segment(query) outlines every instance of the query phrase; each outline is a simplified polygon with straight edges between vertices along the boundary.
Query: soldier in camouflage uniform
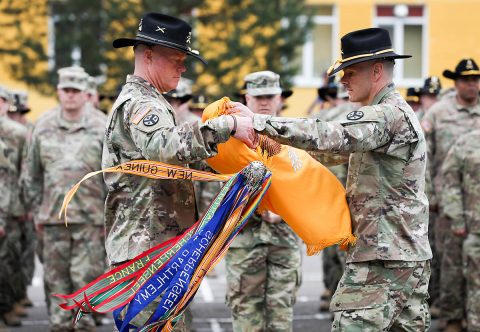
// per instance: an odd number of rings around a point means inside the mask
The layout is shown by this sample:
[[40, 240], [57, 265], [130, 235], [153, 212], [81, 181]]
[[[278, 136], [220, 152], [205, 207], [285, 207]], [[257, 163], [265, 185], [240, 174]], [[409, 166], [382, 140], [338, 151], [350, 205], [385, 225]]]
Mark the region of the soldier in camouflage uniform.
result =
[[480, 332], [480, 203], [480, 175], [479, 171], [480, 163], [480, 130], [477, 129], [461, 137], [451, 148], [442, 166], [442, 170], [444, 186], [442, 191], [441, 204], [448, 219], [451, 223], [451, 230], [455, 236], [463, 240], [463, 266], [467, 289], [466, 308], [468, 327], [469, 332]]
[[420, 88], [419, 95], [421, 107], [417, 114], [421, 122], [424, 116], [428, 111], [439, 99], [439, 95], [441, 91], [441, 84], [440, 79], [436, 76], [431, 76], [425, 79], [424, 84], [422, 88]]
[[[20, 292], [26, 296], [19, 302], [25, 306], [31, 307], [33, 304], [27, 295], [27, 287], [31, 284], [33, 277], [35, 266], [35, 256], [36, 242], [35, 229], [31, 213], [25, 213], [25, 220], [20, 224], [21, 236], [21, 258], [24, 281]], [[33, 129], [33, 124], [27, 120], [25, 115], [30, 112], [30, 108], [28, 105], [28, 95], [26, 91], [13, 91], [13, 104], [10, 108], [8, 114], [9, 118], [25, 126], [28, 131], [26, 140], [27, 142], [24, 146], [22, 153], [22, 158], [26, 157], [27, 148], [30, 134]]]
[[21, 250], [21, 225], [24, 221], [25, 211], [20, 196], [19, 180], [23, 147], [26, 137], [26, 128], [7, 117], [7, 111], [12, 103], [12, 94], [3, 87], [0, 87], [0, 188], [1, 192], [0, 199], [0, 259], [2, 263], [2, 269], [0, 269], [0, 315], [6, 325], [15, 326], [22, 325], [18, 317], [26, 314], [18, 302], [25, 296], [24, 288], [25, 280], [22, 273]]
[[456, 94], [450, 94], [431, 107], [422, 120], [422, 125], [427, 140], [429, 175], [426, 180], [431, 182], [430, 205], [432, 212], [438, 212], [438, 216], [434, 222], [435, 238], [435, 247], [440, 265], [440, 297], [438, 304], [441, 310], [441, 316], [447, 320], [447, 331], [461, 331], [461, 322], [464, 317], [464, 307], [465, 287], [462, 275], [462, 238], [454, 235], [451, 231], [451, 221], [444, 216], [446, 210], [438, 203], [439, 195], [444, 189], [444, 185], [441, 168], [450, 147], [460, 136], [480, 127], [480, 102], [478, 97], [480, 70], [473, 59], [465, 59], [460, 61], [454, 72], [447, 70], [442, 75], [455, 81]]
[[[430, 311], [432, 318], [437, 318], [441, 317], [441, 311], [439, 307], [440, 285], [440, 265], [439, 256], [435, 244], [435, 226], [434, 222], [438, 218], [435, 210], [430, 210], [429, 217], [429, 240], [432, 250], [433, 258], [431, 262], [431, 276], [429, 284], [429, 297]], [[420, 108], [415, 112], [420, 122], [421, 121], [430, 108], [439, 100], [438, 96], [441, 90], [441, 86], [440, 79], [436, 76], [432, 76], [425, 79], [423, 87], [419, 89], [418, 93], [420, 105]], [[426, 181], [427, 198], [432, 191], [432, 185], [431, 181]], [[429, 179], [429, 172], [427, 166], [427, 179]]]
[[[266, 210], [263, 214], [256, 213], [253, 215], [234, 241], [226, 255], [227, 287], [227, 303], [232, 312], [233, 320], [233, 328], [234, 332], [259, 331], [292, 331], [293, 321], [293, 306], [295, 302], [296, 292], [301, 282], [301, 253], [298, 239], [292, 229], [278, 216]], [[279, 75], [269, 71], [262, 71], [249, 74], [245, 78], [247, 92], [246, 97], [247, 106], [255, 113], [277, 115], [281, 108], [281, 92]]]
[[359, 110], [350, 112], [341, 121], [331, 122], [309, 119], [287, 119], [255, 114], [237, 104], [236, 109], [249, 117], [253, 117], [255, 130], [282, 143], [317, 152], [315, 156], [321, 161], [327, 162], [337, 155], [336, 162], [349, 160], [347, 187], [347, 198], [352, 216], [353, 231], [357, 238], [356, 244], [348, 249], [345, 271], [331, 302], [331, 309], [334, 313], [333, 331], [385, 331], [389, 330], [424, 331], [428, 330], [430, 323], [427, 300], [428, 296], [427, 290], [430, 273], [429, 261], [432, 257], [428, 239], [428, 201], [424, 192], [426, 160], [426, 143], [419, 123], [413, 111], [395, 89], [392, 80], [395, 58], [409, 57], [393, 53], [388, 31], [378, 28], [372, 28], [352, 32], [342, 37], [342, 58], [332, 66], [331, 75], [343, 70], [344, 74], [341, 80], [348, 92], [350, 100], [364, 105]]
[[[143, 16], [135, 38], [123, 38], [115, 40], [113, 46], [120, 47], [134, 46], [135, 62], [134, 75], [127, 75], [127, 81], [114, 105], [108, 120], [103, 155], [103, 167], [110, 167], [130, 160], [145, 159], [186, 166], [190, 163], [211, 157], [217, 153], [216, 144], [227, 141], [231, 135], [246, 141], [252, 146], [254, 137], [251, 119], [228, 115], [209, 120], [203, 124], [195, 123], [187, 123], [179, 124], [172, 106], [163, 97], [162, 93], [175, 89], [182, 74], [186, 69], [184, 64], [187, 54], [203, 61], [196, 51], [190, 48], [192, 34], [191, 27], [185, 22], [177, 18], [157, 13], [148, 13]], [[181, 234], [196, 221], [195, 196], [192, 182], [173, 180], [153, 180], [148, 178], [119, 174], [105, 174], [108, 191], [105, 214], [107, 233], [106, 246], [108, 258], [111, 265], [120, 264], [163, 242]], [[155, 302], [134, 318], [132, 324], [143, 325], [155, 309]], [[185, 331], [189, 328], [180, 320], [175, 326], [175, 331]]]
[[[87, 99], [85, 91], [88, 76], [81, 67], [67, 67], [59, 70], [59, 80], [57, 90], [60, 106], [48, 111], [36, 122], [29, 146], [24, 168], [23, 182], [28, 201], [32, 203], [35, 223], [43, 234], [43, 247], [44, 281], [47, 286], [47, 298], [54, 294], [68, 294], [84, 286], [104, 272], [103, 265], [97, 262], [104, 260], [103, 223], [103, 212], [106, 190], [101, 178], [93, 178], [80, 188], [70, 204], [68, 212], [68, 228], [58, 216], [65, 193], [87, 173], [101, 169], [102, 145], [106, 119], [105, 115], [86, 104]], [[51, 331], [95, 331], [95, 325], [91, 316], [86, 316], [73, 328], [72, 324], [73, 312], [61, 309], [55, 301], [51, 300], [48, 304]]]

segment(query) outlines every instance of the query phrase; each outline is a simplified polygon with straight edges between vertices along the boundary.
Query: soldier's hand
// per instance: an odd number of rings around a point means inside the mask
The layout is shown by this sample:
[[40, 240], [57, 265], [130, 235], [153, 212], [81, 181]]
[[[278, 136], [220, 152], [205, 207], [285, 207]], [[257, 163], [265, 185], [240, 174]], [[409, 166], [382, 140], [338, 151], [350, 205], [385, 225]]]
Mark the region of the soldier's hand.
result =
[[467, 232], [466, 228], [453, 228], [452, 231], [455, 236], [462, 237], [466, 237], [468, 235]]
[[254, 114], [248, 107], [241, 103], [237, 102], [231, 102], [230, 105], [230, 109], [229, 107], [230, 113], [232, 113], [243, 117], [247, 117], [253, 119]]
[[227, 116], [231, 131], [235, 126], [234, 122], [236, 122], [235, 134], [232, 136], [238, 139], [245, 143], [249, 148], [255, 148], [258, 143], [258, 139], [256, 134], [253, 128], [253, 123], [251, 118], [234, 115], [229, 115], [231, 116]]
[[0, 238], [5, 236], [5, 231], [4, 227], [0, 227]]

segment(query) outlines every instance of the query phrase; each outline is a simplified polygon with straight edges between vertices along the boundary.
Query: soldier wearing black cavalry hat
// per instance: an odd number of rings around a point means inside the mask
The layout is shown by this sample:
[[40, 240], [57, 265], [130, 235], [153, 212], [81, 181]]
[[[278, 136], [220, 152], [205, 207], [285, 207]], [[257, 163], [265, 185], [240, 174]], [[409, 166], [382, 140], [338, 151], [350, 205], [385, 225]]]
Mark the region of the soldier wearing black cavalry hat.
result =
[[[227, 115], [210, 120], [203, 124], [186, 122], [179, 124], [175, 111], [162, 94], [175, 89], [182, 75], [186, 70], [184, 63], [188, 55], [206, 64], [206, 61], [192, 47], [192, 30], [189, 24], [180, 19], [157, 13], [147, 13], [140, 20], [135, 38], [119, 38], [112, 43], [115, 48], [132, 46], [134, 50], [135, 66], [133, 75], [128, 75], [121, 92], [113, 106], [107, 124], [103, 156], [103, 168], [109, 167], [135, 159], [144, 159], [185, 166], [192, 162], [211, 157], [217, 153], [216, 144], [227, 141], [231, 135], [251, 143], [254, 137], [251, 119]], [[133, 177], [126, 175], [106, 174], [105, 179], [108, 189], [108, 196], [106, 200], [105, 219], [107, 233], [106, 240], [106, 250], [110, 264], [115, 265], [129, 260], [156, 245], [181, 234], [196, 221], [195, 201], [193, 183], [186, 181], [175, 181], [171, 180], [157, 181], [141, 177]], [[154, 304], [144, 309], [131, 323], [139, 327], [146, 322], [156, 308]], [[187, 330], [182, 319], [175, 326], [175, 331]]]
[[479, 91], [480, 71], [475, 61], [470, 58], [460, 60], [454, 71], [444, 70], [443, 76], [454, 81], [455, 93], [447, 95], [429, 109], [422, 121], [422, 126], [425, 132], [428, 148], [428, 161], [430, 175], [427, 180], [431, 189], [429, 196], [431, 210], [438, 215], [434, 223], [436, 256], [440, 265], [440, 297], [437, 303], [432, 304], [440, 307], [440, 316], [447, 320], [447, 332], [462, 331], [461, 323], [464, 318], [465, 290], [462, 262], [462, 244], [466, 234], [466, 229], [454, 227], [451, 221], [452, 216], [440, 203], [445, 187], [442, 169], [447, 153], [456, 140], [462, 136], [476, 129], [480, 129], [480, 108]]
[[429, 329], [430, 320], [427, 301], [428, 295], [427, 290], [432, 256], [428, 240], [428, 201], [424, 192], [426, 160], [426, 143], [418, 120], [412, 109], [395, 89], [392, 79], [395, 59], [410, 56], [396, 54], [392, 48], [388, 32], [378, 27], [350, 32], [341, 39], [342, 56], [329, 70], [330, 76], [342, 70], [344, 74], [341, 81], [348, 93], [350, 101], [359, 102], [363, 107], [349, 113], [337, 122], [328, 122], [317, 119], [292, 119], [253, 114], [248, 108], [237, 105], [237, 109], [245, 116], [253, 118], [255, 130], [285, 144], [311, 151], [323, 162], [349, 162], [347, 186], [347, 198], [352, 216], [353, 230], [357, 238], [356, 244], [349, 248], [344, 273], [331, 302], [330, 310], [334, 312], [332, 331], [383, 331], [394, 330], [425, 331]]

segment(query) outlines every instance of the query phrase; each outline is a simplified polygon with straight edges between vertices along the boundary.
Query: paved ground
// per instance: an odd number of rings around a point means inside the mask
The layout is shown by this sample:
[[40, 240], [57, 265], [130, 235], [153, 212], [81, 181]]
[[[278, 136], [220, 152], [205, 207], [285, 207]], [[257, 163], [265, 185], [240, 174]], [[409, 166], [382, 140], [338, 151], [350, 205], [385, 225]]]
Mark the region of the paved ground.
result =
[[[209, 277], [205, 278], [192, 306], [192, 310], [194, 318], [194, 328], [196, 332], [228, 332], [232, 331], [230, 313], [224, 303], [226, 284], [224, 271], [226, 267], [221, 262], [216, 268], [217, 277]], [[308, 257], [304, 254], [303, 265], [303, 282], [298, 295], [295, 307], [294, 326], [294, 331], [310, 331], [323, 332], [330, 331], [330, 315], [326, 313], [319, 313], [317, 309], [319, 304], [319, 296], [323, 290], [321, 260], [320, 256]], [[34, 307], [29, 309], [29, 316], [23, 320], [23, 326], [18, 328], [11, 328], [11, 332], [48, 332], [48, 318], [45, 306], [42, 279], [42, 267], [38, 263], [33, 284], [29, 289], [29, 295], [34, 303]], [[98, 332], [112, 331], [113, 322], [110, 316], [103, 319], [105, 325], [97, 329]], [[431, 331], [435, 332], [438, 330], [432, 327]]]

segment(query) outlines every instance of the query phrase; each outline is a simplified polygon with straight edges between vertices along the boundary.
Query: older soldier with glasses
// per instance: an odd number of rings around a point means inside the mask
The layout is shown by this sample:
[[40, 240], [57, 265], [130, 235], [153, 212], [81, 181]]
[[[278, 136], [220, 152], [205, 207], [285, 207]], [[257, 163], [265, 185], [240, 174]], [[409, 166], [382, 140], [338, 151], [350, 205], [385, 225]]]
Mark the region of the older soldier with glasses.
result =
[[418, 119], [410, 107], [395, 89], [392, 79], [395, 59], [410, 57], [396, 54], [392, 48], [388, 31], [378, 28], [371, 28], [352, 32], [342, 37], [342, 57], [330, 70], [330, 76], [343, 69], [344, 75], [341, 80], [349, 95], [350, 101], [362, 103], [363, 107], [347, 114], [338, 122], [328, 122], [312, 119], [291, 119], [255, 114], [241, 104], [236, 104], [236, 109], [253, 120], [255, 130], [280, 142], [311, 151], [320, 159], [325, 161], [337, 154], [345, 161], [349, 160], [347, 195], [357, 242], [348, 250], [346, 268], [331, 302], [330, 310], [334, 312], [333, 331], [385, 331], [390, 330], [427, 331], [430, 323], [427, 300], [427, 292], [430, 269], [429, 261], [432, 257], [428, 239], [428, 201], [424, 192], [426, 160], [426, 144]]

